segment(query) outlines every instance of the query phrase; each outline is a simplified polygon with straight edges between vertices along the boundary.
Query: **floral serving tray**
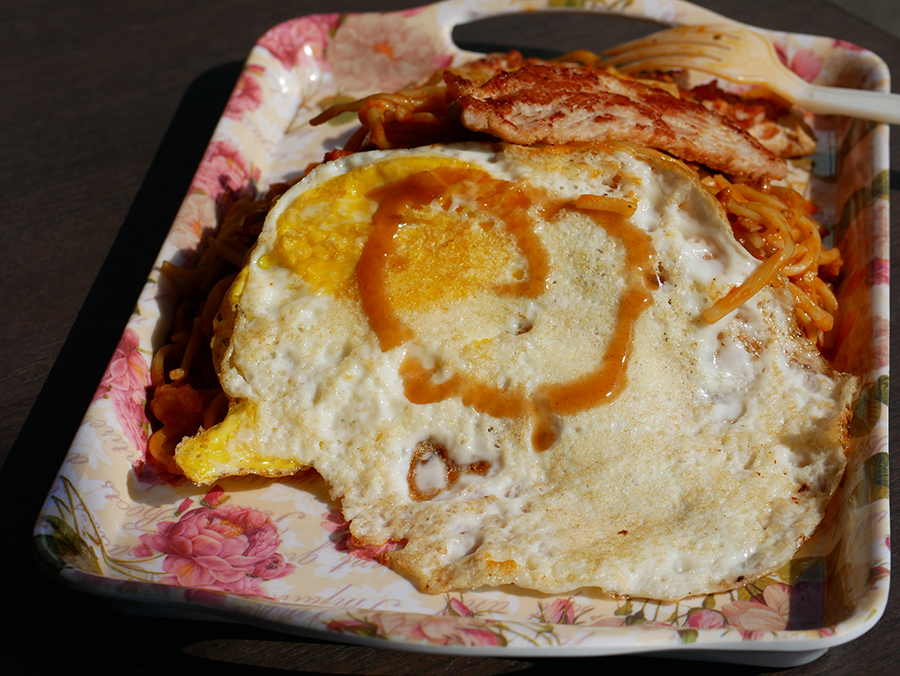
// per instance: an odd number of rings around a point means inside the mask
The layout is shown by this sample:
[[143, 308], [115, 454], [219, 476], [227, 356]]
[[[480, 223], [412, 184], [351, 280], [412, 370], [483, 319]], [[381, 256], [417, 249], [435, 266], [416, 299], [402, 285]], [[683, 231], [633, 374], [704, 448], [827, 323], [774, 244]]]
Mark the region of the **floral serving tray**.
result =
[[[845, 274], [839, 293], [845, 312], [836, 366], [861, 375], [862, 385], [852, 425], [852, 447], [847, 475], [819, 532], [783, 571], [736, 591], [673, 603], [610, 599], [589, 591], [556, 597], [507, 588], [433, 596], [417, 593], [409, 582], [373, 560], [378, 552], [352, 546], [346, 525], [318, 475], [308, 471], [280, 481], [250, 477], [223, 481], [210, 490], [165, 481], [144, 463], [149, 424], [145, 412], [150, 357], [171, 319], [173, 299], [159, 272], [163, 260], [186, 261], [220, 214], [223, 202], [295, 175], [347, 139], [354, 122], [346, 120], [313, 128], [306, 122], [336, 98], [396, 89], [435, 70], [472, 57], [451, 42], [453, 26], [497, 14], [554, 9], [616, 13], [673, 24], [729, 21], [681, 0], [568, 1], [452, 0], [402, 12], [310, 15], [274, 26], [255, 45], [129, 322], [38, 519], [34, 534], [39, 551], [65, 583], [139, 610], [227, 620], [358, 643], [389, 643], [406, 649], [503, 656], [591, 655], [660, 652], [780, 666], [806, 662], [870, 629], [884, 611], [889, 585], [888, 428], [888, 127], [844, 118], [808, 118], [820, 143], [807, 191], [844, 252]], [[874, 54], [833, 39], [769, 32], [785, 62], [805, 79], [836, 86], [888, 90], [888, 70]]]

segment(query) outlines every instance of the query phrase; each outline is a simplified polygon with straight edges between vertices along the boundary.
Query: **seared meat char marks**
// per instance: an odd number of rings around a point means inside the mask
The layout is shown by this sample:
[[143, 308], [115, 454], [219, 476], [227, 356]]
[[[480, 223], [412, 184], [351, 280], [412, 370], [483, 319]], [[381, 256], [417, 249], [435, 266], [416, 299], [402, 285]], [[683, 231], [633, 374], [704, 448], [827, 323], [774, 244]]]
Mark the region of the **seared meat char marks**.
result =
[[459, 104], [463, 126], [473, 131], [486, 132], [508, 142], [525, 145], [546, 144], [563, 144], [609, 140], [622, 140], [653, 148], [730, 175], [758, 179], [763, 177], [782, 178], [787, 174], [785, 162], [736, 125], [698, 103], [677, 98], [662, 89], [619, 77], [598, 69], [558, 64], [528, 63], [515, 70], [500, 72], [481, 85], [451, 71], [445, 73], [449, 99]]

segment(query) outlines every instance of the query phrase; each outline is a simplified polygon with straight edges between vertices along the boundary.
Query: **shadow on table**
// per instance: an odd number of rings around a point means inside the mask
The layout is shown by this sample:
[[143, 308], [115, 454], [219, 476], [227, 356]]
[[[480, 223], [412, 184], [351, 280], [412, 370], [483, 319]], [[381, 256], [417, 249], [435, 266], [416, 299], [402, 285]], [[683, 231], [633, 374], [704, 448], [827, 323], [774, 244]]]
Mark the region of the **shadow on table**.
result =
[[31, 528], [117, 343], [242, 68], [242, 63], [229, 63], [203, 74], [189, 86], [101, 269], [58, 356], [0, 472], [0, 505], [5, 516], [4, 567], [6, 617], [13, 631], [4, 637], [4, 645], [28, 658], [30, 664], [77, 666], [102, 665], [110, 646], [119, 645], [124, 634], [133, 631], [92, 598], [60, 587], [41, 570], [31, 547]]

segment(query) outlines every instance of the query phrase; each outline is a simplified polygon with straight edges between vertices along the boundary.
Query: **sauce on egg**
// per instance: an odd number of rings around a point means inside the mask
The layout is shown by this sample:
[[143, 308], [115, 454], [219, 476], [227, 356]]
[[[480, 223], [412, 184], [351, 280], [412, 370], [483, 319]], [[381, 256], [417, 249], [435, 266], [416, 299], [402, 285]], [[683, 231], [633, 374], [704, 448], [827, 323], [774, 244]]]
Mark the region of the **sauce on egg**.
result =
[[[175, 461], [192, 481], [209, 484], [234, 475], [285, 476], [310, 467], [320, 474], [360, 543], [389, 546], [382, 559], [429, 594], [512, 583], [548, 594], [594, 586], [606, 594], [674, 600], [711, 591], [779, 569], [819, 522], [847, 462], [844, 445], [856, 380], [835, 373], [798, 329], [788, 292], [768, 287], [715, 327], [701, 319], [712, 298], [743, 282], [760, 265], [734, 238], [725, 212], [692, 171], [643, 150], [621, 146], [553, 148], [465, 144], [358, 154], [321, 165], [273, 206], [254, 249], [223, 303], [214, 345], [219, 376], [230, 405], [226, 420], [178, 444]], [[384, 351], [363, 306], [363, 296], [391, 313], [385, 325], [406, 333], [400, 346]], [[431, 177], [416, 190], [410, 178], [425, 172]]]
[[[626, 287], [619, 303], [617, 320], [611, 340], [593, 371], [572, 382], [546, 384], [533, 393], [522, 392], [520, 388], [493, 385], [459, 372], [436, 382], [440, 364], [428, 369], [416, 356], [406, 356], [399, 369], [408, 401], [418, 404], [436, 403], [454, 396], [479, 412], [502, 418], [530, 416], [532, 423], [532, 446], [538, 451], [548, 450], [556, 441], [554, 414], [570, 414], [596, 406], [613, 397], [622, 389], [635, 323], [645, 307], [652, 302], [650, 291], [656, 284], [651, 237], [628, 221], [626, 214], [633, 210], [595, 201], [585, 199], [580, 209], [577, 202], [550, 201], [540, 190], [492, 178], [482, 170], [464, 167], [440, 167], [416, 173], [372, 190], [366, 196], [379, 204], [371, 220], [374, 226], [363, 246], [356, 271], [361, 305], [383, 352], [415, 339], [415, 333], [402, 319], [389, 292], [389, 281], [399, 233], [409, 220], [422, 217], [416, 210], [437, 202], [445, 212], [460, 204], [477, 204], [477, 217], [502, 223], [526, 261], [527, 273], [510, 282], [493, 286], [496, 293], [536, 297], [544, 291], [550, 260], [534, 230], [529, 210], [535, 206], [550, 221], [558, 212], [573, 208], [584, 214], [622, 243], [626, 251], [625, 272]], [[450, 286], [456, 280], [449, 278], [444, 281]]]

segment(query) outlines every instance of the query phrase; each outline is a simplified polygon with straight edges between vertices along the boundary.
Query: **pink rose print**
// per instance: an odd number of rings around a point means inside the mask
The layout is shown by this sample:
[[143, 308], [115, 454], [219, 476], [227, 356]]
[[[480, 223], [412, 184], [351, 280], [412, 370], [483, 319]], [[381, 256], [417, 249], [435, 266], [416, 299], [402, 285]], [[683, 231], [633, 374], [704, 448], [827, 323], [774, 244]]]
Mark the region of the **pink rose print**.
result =
[[220, 591], [248, 595], [263, 595], [262, 582], [288, 576], [295, 568], [277, 550], [281, 542], [276, 526], [266, 514], [254, 509], [219, 503], [218, 507], [201, 507], [190, 510], [181, 515], [177, 522], [163, 521], [157, 525], [157, 533], [141, 535], [141, 545], [135, 548], [134, 554], [139, 557], [150, 557], [154, 552], [164, 555], [163, 568], [169, 575], [162, 578], [163, 583], [212, 591]]
[[720, 612], [710, 609], [703, 608], [688, 613], [688, 617], [686, 622], [686, 626], [697, 629], [718, 629], [726, 627], [726, 619]]
[[461, 599], [452, 598], [448, 597], [446, 605], [440, 614], [458, 617], [475, 617], [475, 612], [468, 607]]
[[322, 59], [330, 34], [337, 26], [340, 19], [340, 14], [320, 14], [289, 21], [280, 24], [271, 29], [259, 40], [258, 44], [266, 49], [289, 70], [307, 60], [314, 59], [319, 60], [321, 67], [325, 65]]
[[773, 631], [779, 631], [785, 629], [787, 624], [785, 619], [775, 610], [758, 601], [736, 601], [723, 607], [722, 611], [729, 625], [745, 634], [746, 639], [750, 634], [754, 639], [760, 632]]
[[539, 614], [532, 617], [541, 622], [555, 624], [575, 624], [577, 617], [575, 605], [571, 599], [556, 599], [546, 605], [539, 601]]
[[793, 58], [789, 59], [783, 45], [776, 42], [774, 46], [779, 59], [797, 75], [808, 82], [812, 82], [819, 74], [822, 67], [823, 59], [810, 50], [799, 50], [794, 54]]
[[803, 79], [809, 82], [813, 81], [818, 75], [822, 67], [823, 59], [810, 50], [800, 50], [795, 54], [791, 64], [791, 69], [799, 76]]
[[890, 285], [890, 264], [888, 260], [879, 258], [874, 258], [870, 264], [870, 276], [873, 284], [881, 284]]
[[259, 178], [259, 170], [248, 165], [236, 147], [225, 141], [212, 141], [202, 160], [192, 185], [192, 190], [202, 192], [218, 203], [228, 198], [252, 191], [251, 183]]
[[111, 398], [114, 407], [116, 418], [127, 438], [142, 455], [147, 447], [150, 431], [150, 425], [144, 403], [145, 391], [134, 392], [134, 398], [128, 399]]
[[263, 97], [262, 88], [258, 80], [258, 76], [264, 73], [264, 67], [257, 65], [250, 65], [240, 75], [234, 91], [231, 96], [223, 112], [223, 116], [237, 120], [241, 119], [245, 111], [251, 111], [256, 109], [261, 105]]
[[137, 449], [145, 449], [149, 433], [149, 424], [144, 407], [146, 399], [146, 388], [149, 383], [149, 368], [145, 359], [139, 348], [139, 339], [137, 333], [129, 327], [124, 332], [92, 400], [108, 399], [112, 403], [117, 420], [128, 438]]
[[890, 569], [884, 566], [875, 566], [871, 568], [869, 577], [873, 582], [877, 580], [884, 579], [888, 579], [890, 576]]
[[385, 552], [397, 549], [401, 544], [391, 542], [378, 546], [369, 546], [354, 544], [350, 530], [349, 523], [345, 521], [339, 510], [332, 510], [324, 514], [325, 518], [321, 523], [324, 529], [331, 534], [330, 538], [335, 544], [337, 551], [347, 552], [351, 556], [360, 559], [378, 561]]
[[149, 368], [144, 357], [139, 351], [139, 337], [133, 329], [127, 328], [123, 334], [106, 371], [93, 398], [94, 401], [107, 396], [117, 396], [128, 399], [132, 398], [136, 391], [143, 392], [149, 381]]
[[823, 587], [821, 583], [800, 582], [793, 586], [781, 583], [769, 584], [762, 593], [747, 601], [736, 601], [723, 607], [722, 611], [730, 627], [740, 630], [745, 639], [755, 640], [767, 632], [789, 629], [801, 630], [815, 628], [821, 626], [824, 609]]
[[399, 10], [397, 13], [406, 18], [413, 17], [418, 15], [426, 11], [427, 7], [421, 6], [413, 8], [404, 10]]
[[472, 619], [443, 616], [425, 616], [397, 613], [374, 613], [369, 619], [377, 627], [377, 634], [391, 639], [445, 646], [504, 646], [506, 642], [502, 635], [487, 628], [487, 624]]
[[604, 617], [592, 622], [590, 626], [605, 627], [620, 627], [626, 625], [626, 618], [622, 617], [607, 616], [609, 617]]
[[215, 508], [229, 499], [229, 497], [221, 487], [215, 484], [207, 493], [201, 502], [205, 507]]
[[397, 16], [374, 14], [349, 15], [339, 26], [327, 50], [328, 58], [334, 65], [332, 70], [335, 83], [340, 90], [360, 92], [377, 90], [394, 91], [404, 88], [423, 79], [435, 70], [449, 65], [452, 57], [438, 53], [433, 38], [409, 22], [398, 20]]
[[842, 49], [848, 51], [852, 51], [859, 52], [864, 51], [864, 48], [853, 43], [843, 40], [838, 39], [834, 39], [832, 44], [833, 48], [838, 49]]

